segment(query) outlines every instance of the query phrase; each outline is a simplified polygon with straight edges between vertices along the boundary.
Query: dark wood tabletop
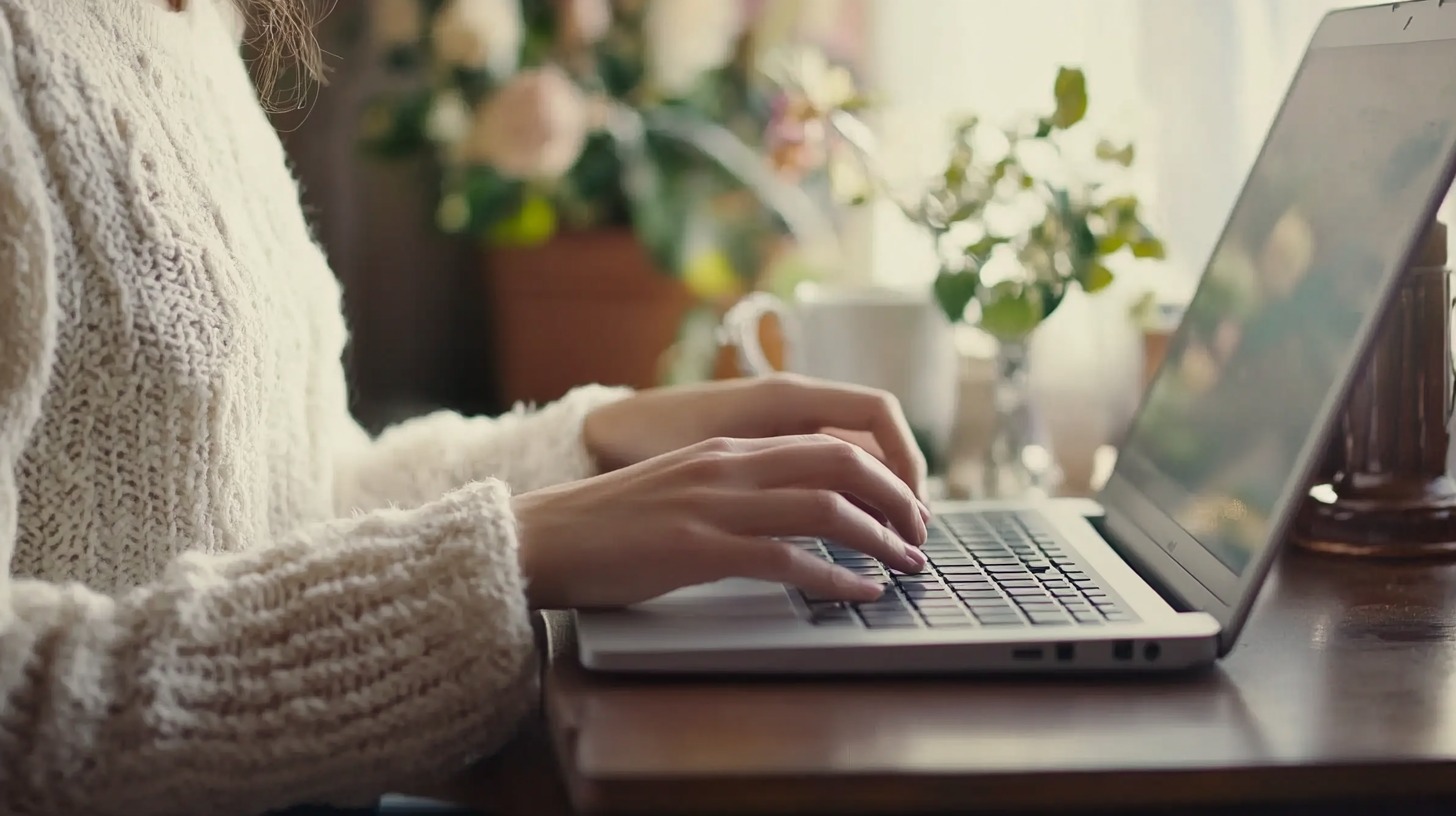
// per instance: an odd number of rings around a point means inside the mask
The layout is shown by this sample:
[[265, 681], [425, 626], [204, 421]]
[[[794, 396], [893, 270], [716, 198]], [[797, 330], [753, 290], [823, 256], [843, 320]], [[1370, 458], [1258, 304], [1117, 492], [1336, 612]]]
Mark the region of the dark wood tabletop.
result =
[[456, 800], [540, 814], [563, 805], [563, 789], [578, 812], [636, 814], [1010, 812], [1123, 813], [1142, 808], [1189, 814], [1189, 808], [1239, 808], [1236, 812], [1384, 812], [1399, 799], [1402, 812], [1456, 813], [1456, 565], [1349, 560], [1291, 550], [1281, 559], [1236, 650], [1215, 669], [1174, 677], [845, 680], [644, 680], [599, 677], [580, 669], [568, 625], [555, 618], [544, 695], [545, 726], [451, 788]]

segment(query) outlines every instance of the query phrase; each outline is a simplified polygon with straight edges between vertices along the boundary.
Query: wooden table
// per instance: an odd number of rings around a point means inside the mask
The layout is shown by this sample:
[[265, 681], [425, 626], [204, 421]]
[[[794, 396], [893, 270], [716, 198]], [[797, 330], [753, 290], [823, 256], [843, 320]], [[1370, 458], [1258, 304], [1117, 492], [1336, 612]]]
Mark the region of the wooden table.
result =
[[1216, 669], [1191, 676], [1156, 679], [937, 679], [817, 681], [650, 681], [601, 678], [584, 672], [575, 661], [569, 626], [555, 628], [545, 693], [546, 726], [462, 782], [448, 794], [459, 801], [538, 814], [560, 806], [563, 788], [579, 812], [654, 814], [1005, 812], [1125, 813], [1140, 807], [1185, 814], [1190, 806], [1262, 813], [1389, 812], [1398, 796], [1401, 813], [1456, 813], [1456, 565], [1375, 564], [1290, 552], [1276, 570], [1236, 651]]

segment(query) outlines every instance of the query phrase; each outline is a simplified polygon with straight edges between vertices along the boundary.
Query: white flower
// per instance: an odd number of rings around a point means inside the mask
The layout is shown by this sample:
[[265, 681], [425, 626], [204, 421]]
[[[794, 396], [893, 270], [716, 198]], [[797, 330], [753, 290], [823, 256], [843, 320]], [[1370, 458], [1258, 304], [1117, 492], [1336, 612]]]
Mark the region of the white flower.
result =
[[525, 33], [520, 0], [449, 0], [436, 16], [432, 28], [435, 51], [439, 59], [447, 64], [476, 69], [487, 69], [498, 78], [504, 78], [516, 70]]
[[571, 169], [579, 157], [588, 133], [588, 106], [585, 97], [565, 73], [554, 65], [521, 72], [479, 107], [463, 154], [467, 160], [489, 165], [505, 175], [516, 178], [552, 180], [559, 177]]
[[375, 42], [385, 48], [414, 44], [419, 41], [423, 32], [423, 13], [419, 0], [372, 0], [369, 10], [370, 29]]
[[451, 89], [440, 93], [435, 99], [427, 116], [425, 127], [427, 136], [433, 141], [447, 145], [457, 145], [468, 136], [471, 126], [471, 111], [463, 96], [459, 91]]
[[739, 0], [649, 0], [644, 21], [648, 69], [655, 85], [668, 96], [680, 96], [688, 92], [703, 73], [725, 65], [733, 55], [733, 48], [742, 31], [742, 6]]

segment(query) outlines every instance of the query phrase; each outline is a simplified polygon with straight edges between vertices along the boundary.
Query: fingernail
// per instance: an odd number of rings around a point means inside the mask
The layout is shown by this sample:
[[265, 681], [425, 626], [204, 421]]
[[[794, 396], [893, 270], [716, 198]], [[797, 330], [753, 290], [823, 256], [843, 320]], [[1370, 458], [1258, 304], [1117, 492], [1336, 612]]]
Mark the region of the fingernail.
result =
[[920, 550], [912, 546], [906, 545], [903, 551], [906, 558], [913, 566], [917, 570], [923, 567], [927, 561], [925, 554]]
[[932, 518], [932, 514], [927, 505], [923, 502], [918, 502], [919, 509], [922, 520], [927, 526]]
[[879, 582], [874, 580], [863, 578], [859, 578], [856, 583], [860, 589], [864, 590], [870, 600], [877, 599], [882, 596], [885, 587]]

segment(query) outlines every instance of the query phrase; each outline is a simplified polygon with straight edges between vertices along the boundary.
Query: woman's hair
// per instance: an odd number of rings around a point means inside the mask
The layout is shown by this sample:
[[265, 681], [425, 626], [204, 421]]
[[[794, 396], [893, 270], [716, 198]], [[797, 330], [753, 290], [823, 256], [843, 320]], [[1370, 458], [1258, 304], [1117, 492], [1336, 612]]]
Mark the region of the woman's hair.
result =
[[309, 88], [324, 81], [325, 71], [322, 51], [316, 37], [315, 26], [334, 6], [333, 0], [234, 0], [244, 17], [246, 26], [245, 43], [251, 53], [251, 68], [263, 102], [275, 111], [293, 110], [305, 105], [310, 97]]

